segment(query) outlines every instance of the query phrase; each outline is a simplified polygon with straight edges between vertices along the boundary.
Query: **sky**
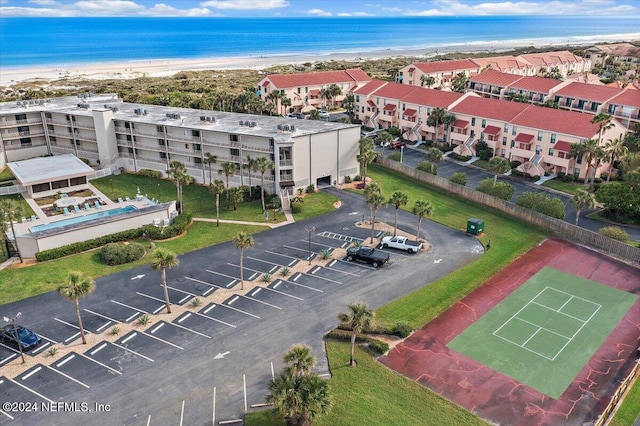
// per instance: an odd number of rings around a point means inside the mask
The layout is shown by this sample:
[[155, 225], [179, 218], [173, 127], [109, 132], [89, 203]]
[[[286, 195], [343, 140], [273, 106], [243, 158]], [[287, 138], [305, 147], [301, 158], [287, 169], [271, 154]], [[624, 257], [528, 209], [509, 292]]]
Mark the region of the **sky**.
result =
[[184, 17], [188, 16], [199, 17], [370, 17], [435, 16], [540, 15], [636, 16], [640, 17], [640, 0], [480, 0], [0, 0], [0, 17], [42, 17], [105, 16]]

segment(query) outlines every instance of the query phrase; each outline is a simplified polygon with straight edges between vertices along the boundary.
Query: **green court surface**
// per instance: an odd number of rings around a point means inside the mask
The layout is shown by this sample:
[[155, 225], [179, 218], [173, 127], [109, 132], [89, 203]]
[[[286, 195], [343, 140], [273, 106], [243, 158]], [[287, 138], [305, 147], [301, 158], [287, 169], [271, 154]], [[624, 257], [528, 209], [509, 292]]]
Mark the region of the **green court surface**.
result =
[[511, 377], [557, 400], [635, 302], [638, 296], [550, 268], [545, 267], [523, 284], [509, 296], [452, 340], [447, 346], [501, 373]]

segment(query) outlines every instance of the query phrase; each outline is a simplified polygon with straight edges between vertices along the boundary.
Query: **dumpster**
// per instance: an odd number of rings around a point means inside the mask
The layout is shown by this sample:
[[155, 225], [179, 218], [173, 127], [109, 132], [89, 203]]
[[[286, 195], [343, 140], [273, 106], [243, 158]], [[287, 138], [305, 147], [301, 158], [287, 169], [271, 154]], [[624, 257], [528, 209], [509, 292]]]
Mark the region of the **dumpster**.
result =
[[479, 235], [483, 232], [484, 228], [484, 221], [480, 219], [470, 218], [467, 222], [467, 233], [474, 235]]

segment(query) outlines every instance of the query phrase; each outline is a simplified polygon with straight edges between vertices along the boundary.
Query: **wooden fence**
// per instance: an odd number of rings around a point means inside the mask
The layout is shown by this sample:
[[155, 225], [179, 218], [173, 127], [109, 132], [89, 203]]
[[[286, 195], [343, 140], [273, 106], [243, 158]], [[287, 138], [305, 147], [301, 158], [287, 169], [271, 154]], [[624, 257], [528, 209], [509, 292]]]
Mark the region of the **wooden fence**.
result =
[[617, 406], [624, 398], [625, 394], [632, 384], [640, 371], [640, 362], [636, 362], [631, 372], [622, 382], [614, 394], [606, 408], [594, 424], [594, 426], [603, 426], [608, 423]]
[[382, 166], [459, 196], [479, 204], [492, 208], [550, 231], [555, 235], [566, 240], [597, 249], [613, 256], [630, 262], [640, 267], [640, 249], [561, 220], [553, 218], [467, 187], [453, 183], [446, 179], [413, 168], [392, 160], [378, 156], [376, 162]]

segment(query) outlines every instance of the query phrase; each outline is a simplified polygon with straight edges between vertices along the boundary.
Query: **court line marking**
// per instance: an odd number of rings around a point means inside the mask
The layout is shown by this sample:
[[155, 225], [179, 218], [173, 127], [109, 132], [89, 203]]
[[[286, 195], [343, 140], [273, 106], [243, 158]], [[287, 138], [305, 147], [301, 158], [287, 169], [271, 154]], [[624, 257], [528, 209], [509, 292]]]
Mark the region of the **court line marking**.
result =
[[28, 391], [47, 401], [51, 404], [55, 403], [54, 402], [54, 401], [37, 392], [22, 384], [17, 381], [7, 378], [8, 381], [17, 385]]

